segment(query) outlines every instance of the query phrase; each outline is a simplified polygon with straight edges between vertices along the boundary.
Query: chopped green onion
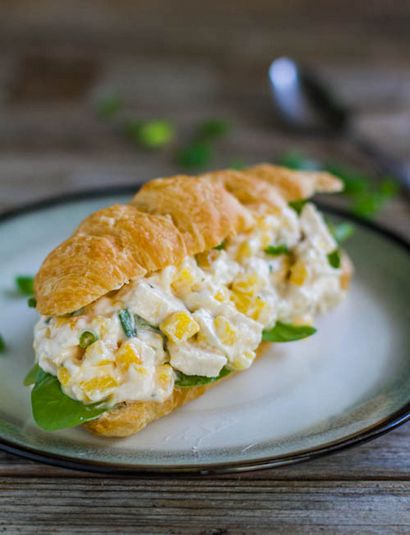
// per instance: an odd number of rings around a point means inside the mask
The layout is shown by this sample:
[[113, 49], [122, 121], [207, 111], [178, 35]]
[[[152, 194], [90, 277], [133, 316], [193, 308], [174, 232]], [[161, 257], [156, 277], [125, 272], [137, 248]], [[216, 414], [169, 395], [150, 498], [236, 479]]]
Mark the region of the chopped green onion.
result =
[[265, 253], [274, 256], [276, 256], [284, 254], [288, 255], [291, 253], [286, 245], [281, 245], [275, 246], [271, 245], [267, 247], [264, 250]]
[[85, 349], [92, 344], [98, 340], [98, 336], [94, 333], [90, 331], [85, 331], [81, 333], [79, 341], [79, 346], [83, 349]]
[[297, 214], [300, 215], [303, 209], [307, 202], [309, 202], [309, 199], [299, 199], [301, 200], [297, 200], [288, 202], [289, 207], [296, 211]]
[[306, 325], [296, 325], [286, 324], [281, 322], [277, 322], [271, 329], [267, 329], [263, 330], [262, 337], [263, 341], [274, 342], [288, 342], [300, 340], [310, 336], [317, 332], [314, 327]]
[[125, 334], [128, 338], [137, 337], [137, 331], [135, 323], [135, 319], [133, 315], [129, 313], [128, 309], [123, 309], [118, 314], [123, 330]]
[[336, 269], [340, 268], [341, 264], [341, 258], [340, 253], [338, 249], [336, 249], [329, 254], [327, 256], [329, 263], [332, 267]]
[[30, 297], [29, 299], [28, 297], [27, 303], [30, 308], [36, 308], [37, 304], [37, 301], [35, 297]]
[[22, 295], [25, 295], [32, 296], [34, 292], [34, 278], [31, 276], [26, 276], [20, 275], [22, 276], [17, 276], [15, 280], [17, 288]]
[[220, 244], [214, 247], [214, 249], [219, 250], [224, 250], [226, 245], [226, 240], [223, 240]]
[[179, 371], [176, 372], [177, 378], [176, 376], [175, 386], [182, 388], [186, 388], [198, 386], [201, 386], [215, 382], [231, 373], [231, 370], [225, 367], [223, 367], [218, 376], [214, 377], [210, 377], [194, 375], [187, 375]]
[[0, 334], [0, 352], [4, 352], [6, 348], [6, 344], [4, 339]]

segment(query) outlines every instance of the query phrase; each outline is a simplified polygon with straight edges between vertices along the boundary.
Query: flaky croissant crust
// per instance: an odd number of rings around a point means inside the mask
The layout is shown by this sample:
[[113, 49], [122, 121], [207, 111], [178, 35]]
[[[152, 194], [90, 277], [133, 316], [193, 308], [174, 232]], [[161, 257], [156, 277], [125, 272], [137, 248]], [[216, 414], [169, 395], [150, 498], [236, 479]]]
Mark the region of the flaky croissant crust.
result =
[[71, 236], [48, 255], [35, 278], [35, 291], [38, 311], [44, 315], [53, 316], [67, 314], [86, 306], [102, 296], [150, 273], [180, 262], [186, 256], [203, 252], [217, 245], [227, 238], [252, 227], [254, 210], [278, 213], [287, 201], [308, 198], [316, 192], [333, 192], [341, 190], [341, 182], [326, 172], [298, 172], [275, 166], [264, 164], [239, 171], [224, 170], [206, 174], [198, 177], [178, 176], [153, 180], [143, 185], [128, 205], [116, 205], [102, 209], [92, 214], [83, 221]]

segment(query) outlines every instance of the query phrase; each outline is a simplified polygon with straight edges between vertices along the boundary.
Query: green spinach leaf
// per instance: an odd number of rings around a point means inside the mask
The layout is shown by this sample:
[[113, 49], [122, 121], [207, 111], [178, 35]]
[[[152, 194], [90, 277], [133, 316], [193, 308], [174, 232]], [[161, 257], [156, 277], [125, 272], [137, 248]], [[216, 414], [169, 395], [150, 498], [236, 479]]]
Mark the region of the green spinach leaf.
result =
[[72, 399], [62, 392], [59, 381], [56, 377], [41, 370], [37, 375], [37, 379], [31, 394], [32, 410], [34, 419], [39, 427], [47, 431], [54, 431], [74, 427], [96, 418], [109, 409], [100, 403], [87, 405]]
[[263, 341], [274, 342], [288, 342], [300, 340], [310, 336], [317, 332], [314, 327], [306, 325], [296, 325], [286, 324], [281, 322], [277, 322], [273, 328], [269, 329], [264, 329], [262, 337]]
[[210, 377], [194, 375], [187, 375], [181, 372], [177, 371], [177, 377], [175, 382], [175, 386], [181, 388], [186, 388], [206, 385], [215, 382], [231, 373], [231, 370], [225, 367], [224, 366], [218, 376], [214, 377]]
[[29, 386], [35, 384], [37, 379], [38, 374], [42, 371], [38, 363], [35, 363], [25, 377], [23, 383], [24, 386]]

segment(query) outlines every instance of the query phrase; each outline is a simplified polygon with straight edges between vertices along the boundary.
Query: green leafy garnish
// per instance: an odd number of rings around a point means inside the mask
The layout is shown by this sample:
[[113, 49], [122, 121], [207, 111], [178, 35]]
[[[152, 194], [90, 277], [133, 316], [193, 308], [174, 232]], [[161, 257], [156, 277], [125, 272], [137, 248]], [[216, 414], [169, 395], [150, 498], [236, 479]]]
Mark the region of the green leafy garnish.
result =
[[225, 135], [230, 131], [230, 125], [226, 121], [219, 119], [209, 119], [204, 121], [199, 125], [198, 130], [198, 139], [202, 141], [212, 141]]
[[104, 119], [111, 119], [122, 109], [124, 104], [121, 98], [116, 95], [107, 95], [102, 97], [97, 101], [96, 105], [96, 109], [98, 116]]
[[312, 335], [317, 331], [314, 327], [306, 325], [296, 325], [286, 324], [281, 322], [277, 322], [273, 328], [269, 329], [264, 329], [262, 337], [263, 341], [274, 342], [288, 342], [300, 340], [308, 337]]
[[28, 386], [32, 385], [36, 383], [37, 377], [41, 370], [40, 366], [36, 362], [34, 365], [25, 377], [23, 382], [24, 386]]
[[269, 255], [276, 256], [284, 254], [288, 255], [291, 253], [286, 245], [280, 245], [276, 246], [272, 245], [270, 245], [264, 249], [264, 252]]
[[137, 337], [137, 331], [135, 323], [135, 319], [133, 315], [129, 313], [128, 309], [123, 309], [118, 314], [123, 330], [125, 334], [128, 338]]
[[225, 367], [223, 367], [218, 376], [214, 377], [210, 377], [194, 375], [187, 375], [177, 370], [177, 377], [175, 382], [175, 386], [182, 388], [187, 388], [197, 386], [201, 386], [209, 384], [219, 380], [224, 377], [231, 373], [231, 370]]
[[310, 199], [299, 199], [301, 200], [289, 201], [288, 203], [289, 207], [296, 211], [297, 214], [300, 215], [304, 207], [309, 200]]
[[327, 256], [329, 263], [332, 267], [336, 269], [340, 268], [341, 264], [341, 260], [340, 251], [337, 249], [336, 249], [329, 254]]
[[320, 169], [320, 165], [318, 162], [307, 157], [301, 153], [295, 151], [291, 151], [280, 156], [277, 160], [277, 164], [296, 170], [316, 170]]
[[31, 394], [32, 410], [34, 419], [39, 427], [47, 431], [54, 431], [74, 427], [96, 418], [109, 409], [100, 403], [87, 405], [72, 399], [63, 393], [59, 382], [56, 377], [41, 370], [37, 375], [37, 378]]
[[85, 349], [92, 344], [98, 340], [98, 336], [94, 333], [90, 331], [85, 331], [81, 333], [79, 341], [79, 346], [83, 349]]
[[220, 244], [214, 247], [214, 249], [219, 250], [224, 250], [226, 246], [226, 240], [223, 240]]
[[27, 301], [27, 305], [31, 308], [36, 308], [37, 305], [37, 301], [35, 297], [29, 297]]
[[213, 150], [207, 143], [200, 143], [196, 142], [181, 149], [177, 152], [176, 159], [177, 163], [183, 167], [188, 169], [195, 168], [200, 168], [209, 165], [212, 160], [214, 155]]
[[15, 280], [17, 288], [22, 295], [25, 295], [32, 296], [34, 292], [34, 278], [31, 276], [26, 276], [20, 275], [22, 276], [17, 276]]
[[6, 344], [4, 339], [0, 334], [0, 352], [4, 352], [6, 348]]
[[171, 142], [175, 135], [175, 129], [171, 122], [166, 120], [138, 121], [140, 120], [129, 120], [126, 124], [126, 133], [131, 139], [146, 148], [154, 149], [155, 148], [159, 148]]
[[332, 223], [328, 222], [327, 224], [330, 232], [335, 239], [338, 244], [340, 244], [345, 241], [353, 235], [355, 228], [353, 224], [346, 222], [341, 223], [337, 225], [333, 225]]

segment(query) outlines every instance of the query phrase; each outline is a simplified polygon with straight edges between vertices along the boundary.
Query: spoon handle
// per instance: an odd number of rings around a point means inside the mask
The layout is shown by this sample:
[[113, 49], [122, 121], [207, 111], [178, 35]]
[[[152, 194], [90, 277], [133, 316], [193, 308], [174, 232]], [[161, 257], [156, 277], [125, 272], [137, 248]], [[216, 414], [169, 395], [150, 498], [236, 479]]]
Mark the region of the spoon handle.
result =
[[378, 164], [379, 167], [382, 172], [398, 180], [405, 190], [407, 194], [410, 194], [410, 165], [402, 162], [396, 159], [376, 145], [354, 134], [349, 135], [350, 140], [358, 149], [369, 157]]

